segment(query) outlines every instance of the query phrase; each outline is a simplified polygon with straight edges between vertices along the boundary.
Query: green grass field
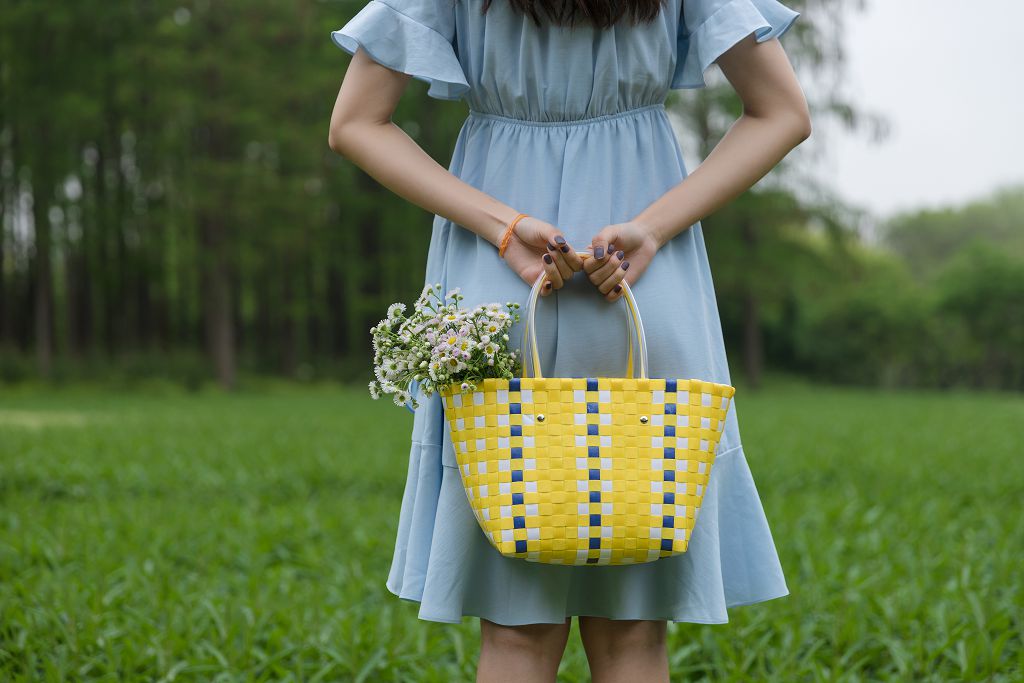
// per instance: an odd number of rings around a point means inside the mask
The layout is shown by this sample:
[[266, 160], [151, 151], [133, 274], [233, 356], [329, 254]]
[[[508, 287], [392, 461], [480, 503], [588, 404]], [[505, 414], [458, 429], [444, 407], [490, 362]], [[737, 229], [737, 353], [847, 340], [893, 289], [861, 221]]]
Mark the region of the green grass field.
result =
[[[385, 589], [406, 472], [411, 414], [385, 401], [372, 402], [363, 389], [284, 387], [239, 395], [21, 389], [0, 390], [0, 681], [472, 681], [479, 642], [475, 617], [458, 626], [417, 620], [417, 604], [401, 601]], [[882, 393], [786, 384], [755, 394], [740, 388], [736, 401], [745, 448], [793, 593], [786, 598], [732, 610], [730, 625], [670, 624], [671, 680], [760, 681], [1020, 681], [1024, 676], [1024, 513], [1024, 397], [1000, 395]], [[589, 676], [575, 621], [559, 680], [586, 681]]]

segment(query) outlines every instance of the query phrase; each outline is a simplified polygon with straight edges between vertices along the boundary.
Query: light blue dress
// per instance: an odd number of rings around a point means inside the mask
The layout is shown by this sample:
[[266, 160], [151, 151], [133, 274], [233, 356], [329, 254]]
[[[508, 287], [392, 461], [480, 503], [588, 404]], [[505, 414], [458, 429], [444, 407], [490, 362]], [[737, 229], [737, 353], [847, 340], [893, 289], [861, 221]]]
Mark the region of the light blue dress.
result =
[[[498, 0], [481, 16], [481, 0], [371, 0], [331, 38], [349, 54], [361, 46], [375, 61], [429, 83], [429, 97], [466, 101], [470, 110], [456, 141], [449, 170], [469, 184], [523, 212], [558, 225], [573, 248], [586, 251], [594, 234], [605, 225], [629, 220], [686, 176], [687, 170], [663, 104], [669, 89], [705, 87], [704, 72], [723, 52], [752, 32], [762, 41], [782, 36], [800, 14], [775, 0], [671, 0], [652, 24], [631, 26], [625, 21], [608, 30], [537, 25]], [[786, 596], [789, 590], [744, 452], [736, 412], [744, 397], [739, 392], [731, 404], [704, 501], [686, 553], [642, 564], [618, 566], [558, 566], [505, 557], [490, 545], [474, 517], [463, 487], [439, 396], [423, 399], [414, 417], [408, 472], [387, 588], [400, 598], [419, 602], [419, 619], [456, 623], [476, 615], [501, 624], [562, 623], [568, 615], [710, 623], [728, 622], [727, 608]], [[632, 289], [644, 320], [650, 377], [695, 378], [731, 384], [713, 284], [699, 222], [667, 242]], [[539, 300], [536, 316], [538, 345], [545, 377], [626, 376], [626, 302], [607, 303], [580, 272], [561, 289]], [[514, 300], [525, 305], [530, 286], [504, 264], [492, 244], [441, 216], [435, 216], [423, 284], [441, 282], [444, 292], [461, 286], [465, 306]], [[522, 321], [512, 328], [512, 344], [520, 346]]]

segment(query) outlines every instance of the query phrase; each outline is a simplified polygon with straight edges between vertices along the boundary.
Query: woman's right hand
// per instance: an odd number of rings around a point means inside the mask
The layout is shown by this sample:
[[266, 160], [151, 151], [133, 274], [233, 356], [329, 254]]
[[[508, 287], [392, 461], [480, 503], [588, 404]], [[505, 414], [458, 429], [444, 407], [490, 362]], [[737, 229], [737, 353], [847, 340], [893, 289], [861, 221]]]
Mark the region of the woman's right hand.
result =
[[543, 270], [547, 275], [547, 281], [540, 291], [540, 296], [545, 296], [554, 290], [562, 287], [566, 281], [583, 268], [582, 260], [565, 239], [560, 230], [553, 225], [535, 217], [528, 216], [523, 218], [517, 223], [504, 254], [505, 261], [528, 284], [532, 286]]

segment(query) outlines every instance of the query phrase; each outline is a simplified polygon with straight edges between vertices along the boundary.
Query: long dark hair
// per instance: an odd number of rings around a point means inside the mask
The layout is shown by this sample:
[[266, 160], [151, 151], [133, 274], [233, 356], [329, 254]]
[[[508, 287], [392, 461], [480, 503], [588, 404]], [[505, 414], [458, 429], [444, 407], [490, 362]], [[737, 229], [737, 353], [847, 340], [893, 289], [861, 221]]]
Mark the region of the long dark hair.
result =
[[[651, 22], [659, 15], [665, 0], [500, 0], [509, 3], [517, 12], [531, 17], [537, 26], [542, 23], [541, 14], [544, 14], [549, 22], [558, 25], [574, 26], [578, 23], [587, 23], [599, 28], [609, 28], [625, 17], [633, 23]], [[484, 0], [482, 11], [484, 14], [491, 4], [491, 0]]]

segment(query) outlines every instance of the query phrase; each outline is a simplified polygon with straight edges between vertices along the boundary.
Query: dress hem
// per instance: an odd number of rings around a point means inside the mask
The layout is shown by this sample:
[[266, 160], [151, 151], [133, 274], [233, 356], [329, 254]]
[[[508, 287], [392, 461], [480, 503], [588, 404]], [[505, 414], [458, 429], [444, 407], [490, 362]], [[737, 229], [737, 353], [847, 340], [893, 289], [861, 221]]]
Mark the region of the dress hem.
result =
[[[723, 625], [729, 623], [728, 615], [723, 619], [703, 619], [698, 617], [674, 616], [614, 616], [609, 614], [593, 613], [582, 613], [574, 612], [563, 617], [563, 622], [535, 621], [512, 622], [506, 623], [482, 614], [477, 614], [471, 611], [463, 610], [463, 614], [457, 618], [429, 614], [421, 611], [416, 615], [419, 620], [441, 623], [460, 624], [467, 618], [483, 618], [500, 625], [513, 626], [541, 623], [563, 623], [565, 618], [573, 617], [588, 616], [598, 617], [613, 620], [648, 620], [667, 621], [675, 623], [690, 623], [704, 625]], [[781, 592], [770, 593], [765, 596], [726, 603], [727, 610], [756, 604], [778, 599], [790, 595], [788, 587]], [[400, 591], [395, 591], [388, 580], [385, 584], [389, 592], [403, 601], [422, 605], [422, 599], [407, 595], [402, 595]]]

